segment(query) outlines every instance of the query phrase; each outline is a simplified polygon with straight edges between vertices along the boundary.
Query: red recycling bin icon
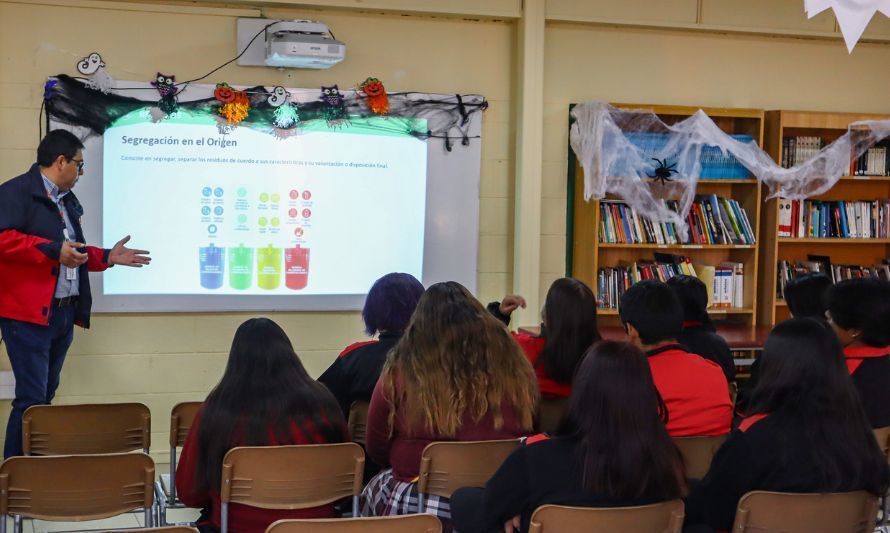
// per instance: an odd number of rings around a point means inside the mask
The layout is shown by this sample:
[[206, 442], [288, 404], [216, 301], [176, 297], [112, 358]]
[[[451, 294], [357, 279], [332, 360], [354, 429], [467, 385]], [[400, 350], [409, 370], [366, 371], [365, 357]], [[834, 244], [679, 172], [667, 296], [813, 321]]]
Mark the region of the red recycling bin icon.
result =
[[289, 248], [285, 250], [285, 278], [286, 286], [292, 290], [299, 290], [305, 288], [308, 283], [309, 249], [298, 246], [294, 248]]

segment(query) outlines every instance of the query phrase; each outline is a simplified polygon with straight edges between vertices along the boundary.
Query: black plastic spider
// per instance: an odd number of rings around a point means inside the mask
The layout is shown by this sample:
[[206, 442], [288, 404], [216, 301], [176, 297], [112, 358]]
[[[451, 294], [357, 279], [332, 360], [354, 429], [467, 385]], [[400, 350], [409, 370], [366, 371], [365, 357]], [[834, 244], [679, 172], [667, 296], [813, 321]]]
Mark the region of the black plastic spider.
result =
[[679, 172], [676, 169], [676, 163], [670, 164], [669, 166], [667, 159], [662, 160], [655, 158], [651, 158], [659, 164], [656, 166], [654, 175], [647, 175], [655, 181], [660, 181], [663, 186], [669, 181], [673, 181], [671, 175]]

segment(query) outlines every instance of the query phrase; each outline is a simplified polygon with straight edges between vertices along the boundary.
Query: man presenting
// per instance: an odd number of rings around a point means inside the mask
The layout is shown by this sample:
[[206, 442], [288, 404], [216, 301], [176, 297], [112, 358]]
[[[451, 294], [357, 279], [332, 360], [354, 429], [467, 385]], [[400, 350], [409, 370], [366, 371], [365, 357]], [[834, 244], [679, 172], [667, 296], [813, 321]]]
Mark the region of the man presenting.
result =
[[104, 271], [114, 265], [140, 267], [150, 262], [147, 251], [130, 249], [125, 246], [130, 237], [126, 236], [110, 250], [85, 245], [80, 220], [84, 210], [71, 190], [84, 170], [83, 145], [76, 136], [66, 130], [53, 130], [39, 143], [36, 162], [28, 172], [0, 185], [0, 331], [6, 344], [16, 383], [14, 400], [6, 432], [4, 458], [22, 454], [22, 413], [32, 405], [50, 403], [58, 386], [63, 362], [73, 338], [74, 324], [89, 328], [91, 301], [88, 271]]

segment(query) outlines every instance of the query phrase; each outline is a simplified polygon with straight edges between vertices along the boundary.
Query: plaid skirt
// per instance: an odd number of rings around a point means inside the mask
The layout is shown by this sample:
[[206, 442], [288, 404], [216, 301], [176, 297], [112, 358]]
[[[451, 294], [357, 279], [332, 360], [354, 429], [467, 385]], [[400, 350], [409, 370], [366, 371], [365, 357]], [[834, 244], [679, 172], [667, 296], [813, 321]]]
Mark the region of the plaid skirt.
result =
[[[385, 469], [371, 479], [365, 487], [361, 496], [361, 516], [387, 516], [413, 514], [418, 513], [418, 492], [416, 483], [397, 480], [392, 473], [392, 469]], [[450, 499], [436, 495], [428, 494], [424, 499], [424, 512], [438, 517], [443, 525], [443, 532], [453, 532], [453, 527], [451, 522]]]

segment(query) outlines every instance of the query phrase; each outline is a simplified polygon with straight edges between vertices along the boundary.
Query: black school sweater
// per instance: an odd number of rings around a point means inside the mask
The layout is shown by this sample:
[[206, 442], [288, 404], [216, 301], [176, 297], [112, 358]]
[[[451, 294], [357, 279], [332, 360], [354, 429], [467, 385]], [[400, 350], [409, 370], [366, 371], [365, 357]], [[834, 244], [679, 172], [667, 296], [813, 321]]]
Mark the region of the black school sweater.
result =
[[450, 502], [453, 521], [456, 529], [462, 533], [480, 533], [494, 531], [503, 531], [503, 523], [517, 515], [521, 515], [521, 532], [527, 532], [531, 515], [537, 507], [547, 504], [587, 507], [610, 507], [644, 505], [657, 502], [657, 499], [619, 500], [605, 495], [587, 493], [582, 487], [582, 466], [574, 440], [563, 438], [548, 439], [542, 435], [528, 438], [526, 445], [521, 446], [508, 457], [483, 489], [478, 488], [460, 489], [453, 494]]
[[[709, 471], [701, 481], [693, 486], [686, 503], [686, 526], [706, 525], [717, 531], [730, 531], [734, 522], [737, 505], [743, 495], [754, 490], [807, 493], [840, 492], [869, 489], [853, 481], [857, 476], [855, 463], [844, 465], [839, 486], [826, 486], [819, 476], [816, 457], [812, 452], [812, 443], [797, 428], [793, 418], [782, 413], [769, 415], [756, 415], [745, 419], [716, 453]], [[884, 468], [890, 469], [884, 461]]]
[[331, 365], [317, 380], [323, 384], [330, 390], [337, 400], [346, 417], [352, 403], [356, 401], [370, 401], [371, 395], [378, 380], [388, 352], [392, 349], [401, 337], [401, 333], [380, 333], [378, 340], [356, 343], [346, 348]]

